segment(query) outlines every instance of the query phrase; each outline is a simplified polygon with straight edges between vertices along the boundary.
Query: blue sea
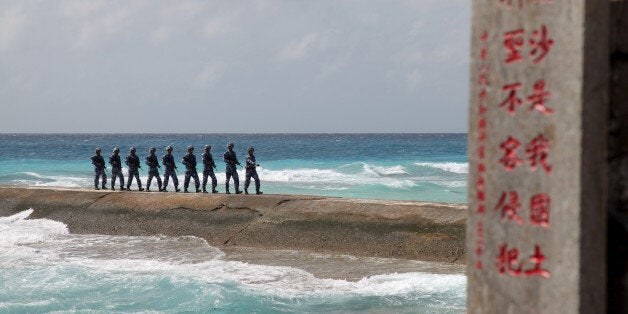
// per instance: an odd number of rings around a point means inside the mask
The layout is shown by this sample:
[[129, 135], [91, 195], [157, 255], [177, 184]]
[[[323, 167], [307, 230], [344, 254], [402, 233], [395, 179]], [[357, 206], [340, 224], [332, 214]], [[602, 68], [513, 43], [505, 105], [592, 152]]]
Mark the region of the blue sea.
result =
[[[393, 259], [288, 251], [264, 251], [243, 248], [223, 251], [196, 237], [135, 237], [70, 234], [63, 223], [44, 219], [27, 219], [32, 210], [25, 208], [23, 212], [9, 217], [0, 217], [0, 313], [76, 312], [81, 313], [173, 313], [177, 312], [228, 313], [316, 313], [321, 312], [348, 313], [459, 313], [465, 311], [466, 281], [462, 266]], [[189, 145], [195, 146], [198, 160], [205, 145], [210, 145], [217, 164], [218, 190], [224, 192], [224, 165], [221, 161], [228, 142], [233, 142], [239, 158], [243, 164], [248, 146], [254, 146], [263, 191], [267, 194], [301, 194], [356, 198], [453, 202], [466, 203], [466, 178], [468, 170], [465, 134], [47, 134], [0, 134], [0, 185], [8, 185], [93, 188], [93, 170], [90, 160], [96, 147], [101, 147], [106, 160], [114, 147], [120, 147], [123, 158], [134, 145], [142, 161], [154, 145], [160, 158], [168, 145], [173, 145], [175, 160], [180, 161]], [[148, 173], [144, 170], [140, 174], [144, 184]], [[183, 181], [183, 172], [179, 170], [179, 180]], [[241, 185], [245, 175], [241, 172]]]

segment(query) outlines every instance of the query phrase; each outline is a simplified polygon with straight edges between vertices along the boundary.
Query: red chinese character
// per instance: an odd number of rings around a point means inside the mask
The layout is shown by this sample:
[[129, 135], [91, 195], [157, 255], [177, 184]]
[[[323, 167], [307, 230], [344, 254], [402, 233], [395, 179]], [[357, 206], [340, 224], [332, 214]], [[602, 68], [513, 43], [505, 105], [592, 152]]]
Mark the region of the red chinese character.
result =
[[548, 165], [547, 160], [549, 150], [550, 146], [549, 140], [545, 139], [542, 134], [540, 134], [530, 142], [526, 147], [526, 155], [529, 163], [532, 170], [536, 170], [537, 165], [539, 164], [543, 167], [547, 174], [551, 174], [551, 165]]
[[507, 245], [505, 244], [500, 247], [500, 253], [498, 257], [497, 256], [497, 261], [496, 265], [500, 274], [505, 274], [506, 268], [510, 275], [516, 276], [520, 276], [522, 272], [520, 264], [517, 268], [518, 260], [517, 262], [519, 252], [518, 249], [514, 248], [510, 250], [507, 250]]
[[482, 101], [485, 101], [487, 98], [487, 90], [484, 88], [482, 88], [478, 94], [478, 99]]
[[523, 47], [524, 43], [524, 39], [523, 37], [524, 33], [524, 29], [518, 29], [513, 31], [507, 32], [503, 35], [504, 39], [504, 46], [507, 51], [507, 55], [505, 61], [506, 64], [508, 64], [519, 61], [522, 61], [523, 59], [521, 52], [521, 48]]
[[520, 83], [514, 83], [503, 86], [503, 91], [509, 91], [509, 96], [499, 105], [499, 109], [500, 108], [506, 107], [507, 112], [512, 116], [516, 115], [515, 114], [515, 106], [521, 106], [523, 102], [519, 97], [518, 99], [516, 95], [516, 91], [523, 85]]
[[[513, 6], [512, 5], [512, 0], [499, 0], [501, 5], [505, 5], [504, 4], [508, 6], [509, 7]], [[519, 8], [520, 10], [523, 6], [523, 0], [519, 0]]]
[[[523, 224], [523, 219], [516, 213], [521, 209], [521, 205], [519, 201], [519, 197], [518, 193], [514, 191], [510, 191], [509, 193], [503, 192], [497, 205], [494, 209], [501, 211], [501, 220], [513, 220], [519, 224]], [[505, 201], [508, 196], [508, 202]]]
[[486, 86], [488, 86], [489, 85], [488, 78], [486, 74], [483, 73], [479, 75], [478, 83], [481, 85]]
[[507, 140], [500, 144], [500, 148], [504, 153], [504, 155], [499, 161], [504, 167], [506, 171], [511, 171], [518, 165], [520, 165], [524, 162], [519, 158], [517, 157], [516, 152], [521, 146], [521, 144], [518, 140], [513, 138], [510, 135]]
[[542, 78], [534, 84], [534, 93], [526, 99], [531, 104], [529, 110], [531, 111], [536, 109], [545, 114], [549, 115], [553, 113], [552, 109], [545, 106], [545, 100], [550, 98], [551, 93], [545, 90], [545, 82]]
[[544, 227], [548, 227], [549, 225], [550, 212], [551, 198], [546, 194], [537, 194], [532, 196], [530, 200], [530, 220], [532, 224], [537, 225]]
[[553, 39], [547, 37], [547, 29], [545, 25], [542, 24], [541, 31], [535, 30], [532, 35], [533, 39], [528, 39], [531, 47], [530, 53], [530, 57], [533, 58], [533, 63], [536, 64], [540, 63], [546, 56], [554, 43]]
[[546, 278], [550, 278], [550, 272], [541, 268], [541, 263], [543, 263], [546, 259], [546, 258], [542, 253], [539, 246], [535, 244], [535, 251], [534, 255], [530, 256], [529, 260], [535, 265], [534, 268], [525, 271], [525, 275], [528, 276], [540, 276]]

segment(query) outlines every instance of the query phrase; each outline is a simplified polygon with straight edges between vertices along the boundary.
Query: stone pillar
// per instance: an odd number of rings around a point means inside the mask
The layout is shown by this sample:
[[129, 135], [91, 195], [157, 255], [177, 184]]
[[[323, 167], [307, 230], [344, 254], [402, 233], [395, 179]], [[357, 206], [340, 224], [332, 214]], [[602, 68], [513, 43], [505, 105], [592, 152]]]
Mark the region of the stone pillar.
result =
[[607, 153], [609, 76], [609, 2], [600, 0], [474, 0], [472, 23], [469, 150], [469, 217], [467, 225], [468, 271], [468, 313], [602, 313], [606, 311], [606, 297]]
[[611, 67], [610, 84], [609, 147], [609, 177], [608, 222], [608, 309], [609, 313], [628, 313], [628, 0], [612, 0], [611, 4], [610, 33], [610, 63]]

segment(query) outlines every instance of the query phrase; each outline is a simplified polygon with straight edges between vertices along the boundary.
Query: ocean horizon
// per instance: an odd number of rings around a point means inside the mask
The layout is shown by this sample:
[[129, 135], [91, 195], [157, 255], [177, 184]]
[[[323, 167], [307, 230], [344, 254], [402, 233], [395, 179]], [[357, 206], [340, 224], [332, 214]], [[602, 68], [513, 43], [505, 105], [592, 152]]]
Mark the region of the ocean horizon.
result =
[[[466, 279], [463, 266], [388, 258], [377, 258], [283, 250], [244, 249], [225, 252], [196, 237], [80, 235], [70, 233], [66, 224], [48, 219], [29, 219], [32, 209], [25, 208], [22, 212], [0, 218], [0, 312], [157, 313], [192, 312], [215, 313], [316, 313], [321, 312], [344, 313], [464, 313], [466, 308]], [[106, 162], [114, 147], [120, 147], [123, 159], [131, 146], [136, 147], [142, 163], [150, 148], [156, 147], [160, 162], [166, 146], [173, 145], [180, 185], [183, 181], [183, 166], [180, 162], [188, 145], [193, 145], [199, 162], [204, 145], [210, 145], [217, 164], [218, 190], [224, 194], [224, 165], [222, 157], [228, 142], [234, 142], [239, 161], [244, 164], [247, 147], [253, 146], [260, 167], [258, 171], [264, 194], [302, 194], [354, 198], [466, 203], [467, 134], [364, 133], [296, 134], [134, 134], [0, 134], [0, 185], [87, 188], [93, 189], [93, 167], [90, 161], [96, 147], [101, 147]], [[140, 175], [144, 185], [147, 177], [146, 165]], [[244, 184], [244, 173], [240, 171], [240, 185]], [[111, 173], [107, 168], [108, 187]]]
[[[468, 166], [466, 151], [467, 135], [463, 133], [281, 133], [247, 134], [237, 133], [203, 134], [134, 133], [108, 134], [89, 133], [23, 134], [0, 134], [0, 141], [5, 147], [0, 153], [0, 184], [11, 185], [62, 187], [93, 187], [93, 167], [90, 160], [96, 147], [100, 147], [106, 163], [114, 147], [119, 147], [121, 159], [128, 155], [130, 147], [135, 147], [144, 169], [140, 170], [141, 181], [145, 185], [148, 175], [144, 161], [150, 147], [156, 147], [159, 162], [164, 154], [166, 146], [174, 146], [173, 154], [179, 168], [177, 175], [183, 182], [184, 168], [180, 162], [189, 145], [195, 146], [199, 175], [202, 171], [201, 156], [205, 145], [212, 145], [212, 154], [217, 165], [216, 173], [220, 193], [224, 191], [225, 171], [222, 157], [228, 142], [233, 142], [240, 162], [244, 164], [247, 147], [254, 147], [257, 161], [261, 165], [258, 170], [263, 192], [274, 194], [299, 194], [356, 198], [466, 203], [466, 177]], [[244, 170], [238, 167], [241, 186], [244, 182]], [[111, 172], [107, 163], [108, 186], [110, 186]], [[125, 167], [123, 174], [128, 180], [128, 174]], [[163, 179], [163, 167], [159, 173]]]

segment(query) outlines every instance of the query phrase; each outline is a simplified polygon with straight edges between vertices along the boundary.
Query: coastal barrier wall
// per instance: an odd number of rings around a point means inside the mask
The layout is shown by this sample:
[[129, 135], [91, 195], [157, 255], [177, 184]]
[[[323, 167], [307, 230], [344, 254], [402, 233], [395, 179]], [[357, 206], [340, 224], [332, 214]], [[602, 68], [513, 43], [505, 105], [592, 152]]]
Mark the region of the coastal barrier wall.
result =
[[34, 210], [29, 219], [45, 218], [65, 223], [71, 233], [82, 234], [127, 235], [137, 236], [156, 235], [180, 236], [191, 235], [205, 239], [210, 245], [220, 248], [232, 246], [252, 247], [270, 249], [288, 249], [347, 254], [362, 256], [387, 257], [455, 263], [465, 263], [465, 223], [467, 216], [466, 204], [354, 199], [296, 195], [246, 195], [127, 192], [121, 191], [0, 186], [0, 216], [7, 216], [30, 208]]

